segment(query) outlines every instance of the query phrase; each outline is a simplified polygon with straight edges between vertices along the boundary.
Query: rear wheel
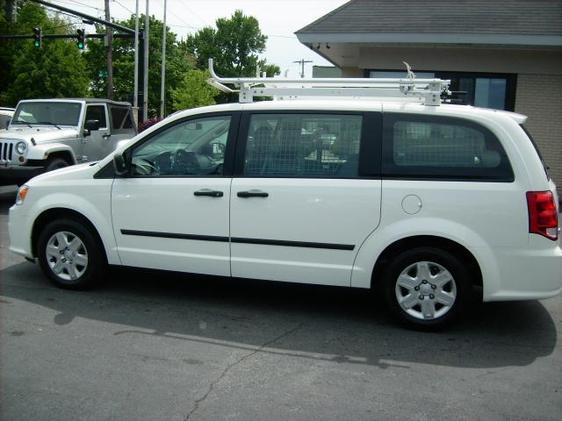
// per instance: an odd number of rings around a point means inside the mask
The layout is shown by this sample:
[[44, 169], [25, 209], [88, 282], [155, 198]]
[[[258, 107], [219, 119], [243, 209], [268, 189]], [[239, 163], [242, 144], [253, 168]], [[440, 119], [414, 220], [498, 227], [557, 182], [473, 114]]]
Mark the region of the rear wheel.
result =
[[62, 288], [73, 289], [85, 289], [93, 286], [101, 280], [106, 266], [105, 256], [95, 235], [82, 223], [69, 219], [61, 219], [49, 223], [43, 230], [38, 238], [37, 253], [40, 265], [45, 275], [56, 285]]
[[454, 255], [444, 250], [430, 247], [420, 247], [400, 254], [393, 259], [385, 272], [384, 279], [385, 298], [389, 307], [399, 319], [411, 326], [425, 329], [440, 328], [450, 323], [458, 317], [465, 306], [470, 294], [469, 272], [461, 260]]

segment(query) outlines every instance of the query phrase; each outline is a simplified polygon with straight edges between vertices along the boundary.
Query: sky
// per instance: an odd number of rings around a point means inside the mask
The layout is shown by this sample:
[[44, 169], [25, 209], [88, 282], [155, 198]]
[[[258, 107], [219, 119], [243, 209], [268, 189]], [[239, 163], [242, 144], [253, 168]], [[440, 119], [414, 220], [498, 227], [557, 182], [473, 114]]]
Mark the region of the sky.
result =
[[[213, 26], [217, 18], [231, 16], [236, 9], [240, 9], [247, 15], [253, 16], [259, 21], [261, 32], [268, 36], [266, 51], [262, 55], [268, 62], [279, 65], [283, 74], [287, 73], [288, 77], [297, 77], [300, 73], [300, 65], [292, 62], [302, 59], [314, 61], [305, 67], [306, 76], [311, 76], [312, 65], [331, 65], [327, 61], [300, 43], [293, 33], [334, 9], [347, 2], [347, 0], [167, 0], [167, 26], [181, 38], [205, 26]], [[51, 2], [77, 11], [104, 18], [104, 0], [50, 0]], [[116, 19], [127, 19], [135, 10], [136, 0], [110, 0], [111, 16]], [[149, 13], [162, 21], [164, 0], [139, 0], [139, 13], [144, 13], [147, 1], [149, 1]], [[85, 26], [86, 33], [94, 31], [93, 27]]]

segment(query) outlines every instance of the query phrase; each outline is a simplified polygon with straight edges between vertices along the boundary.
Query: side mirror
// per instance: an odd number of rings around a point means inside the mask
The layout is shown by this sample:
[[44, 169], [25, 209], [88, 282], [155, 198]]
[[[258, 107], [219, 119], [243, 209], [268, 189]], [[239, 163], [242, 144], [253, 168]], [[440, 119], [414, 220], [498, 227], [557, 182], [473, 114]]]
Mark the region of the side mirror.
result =
[[5, 124], [5, 127], [7, 130], [11, 121], [11, 119], [8, 119]]
[[84, 125], [85, 130], [92, 131], [94, 131], [99, 130], [100, 126], [100, 121], [98, 120], [87, 120], [85, 123], [85, 127]]
[[122, 176], [128, 173], [129, 171], [129, 166], [123, 154], [124, 153], [114, 153], [113, 158], [113, 162], [114, 170], [116, 175]]

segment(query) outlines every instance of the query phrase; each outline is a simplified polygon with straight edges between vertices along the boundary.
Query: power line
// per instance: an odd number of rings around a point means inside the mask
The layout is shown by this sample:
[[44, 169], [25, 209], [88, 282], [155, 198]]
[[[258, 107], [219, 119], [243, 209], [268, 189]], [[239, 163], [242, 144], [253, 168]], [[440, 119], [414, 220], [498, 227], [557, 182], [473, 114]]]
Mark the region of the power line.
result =
[[104, 10], [91, 5], [74, 0], [57, 0], [57, 2], [63, 2], [77, 4], [81, 6], [96, 10], [100, 12], [103, 12]]
[[190, 8], [184, 0], [181, 0], [181, 1], [189, 13], [190, 13], [198, 19], [205, 25], [203, 26], [209, 26], [209, 24], [198, 15], [194, 10]]
[[113, 0], [113, 2], [117, 3], [120, 6], [127, 11], [133, 15], [136, 13], [134, 12], [130, 9], [121, 3], [117, 0]]

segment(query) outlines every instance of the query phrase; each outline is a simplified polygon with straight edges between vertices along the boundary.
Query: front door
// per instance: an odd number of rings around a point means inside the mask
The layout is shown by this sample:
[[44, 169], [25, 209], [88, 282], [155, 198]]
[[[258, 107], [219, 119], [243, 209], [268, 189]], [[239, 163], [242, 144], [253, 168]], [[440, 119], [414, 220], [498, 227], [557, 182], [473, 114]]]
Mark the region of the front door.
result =
[[[367, 152], [376, 143], [377, 131], [366, 130], [366, 120], [372, 118], [360, 113], [336, 113], [304, 112], [256, 113], [244, 116], [241, 133], [247, 143], [236, 152], [244, 158], [236, 160], [242, 168], [236, 170], [239, 176], [233, 179], [231, 194], [231, 264], [232, 276], [307, 283], [349, 286], [354, 259], [363, 241], [378, 226], [380, 215], [381, 180], [359, 176], [359, 148]], [[371, 162], [376, 163], [377, 159], [374, 155]]]
[[230, 154], [237, 125], [238, 114], [209, 114], [173, 122], [150, 134], [126, 152], [131, 158], [131, 176], [115, 179], [112, 191], [112, 204], [113, 226], [120, 258], [124, 265], [149, 268], [230, 276], [229, 233], [229, 204], [231, 179], [226, 158]]
[[83, 155], [82, 159], [85, 161], [93, 161], [101, 159], [113, 151], [114, 147], [112, 142], [107, 109], [105, 104], [87, 104], [86, 111], [85, 122], [89, 120], [95, 120], [99, 121], [99, 130], [92, 130], [89, 134], [85, 132], [83, 139]]

